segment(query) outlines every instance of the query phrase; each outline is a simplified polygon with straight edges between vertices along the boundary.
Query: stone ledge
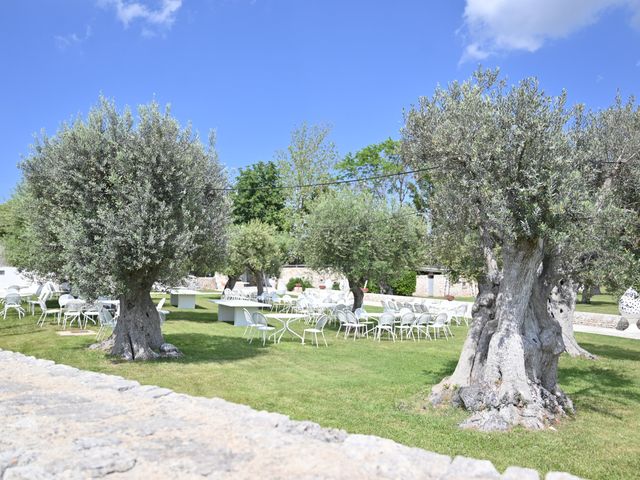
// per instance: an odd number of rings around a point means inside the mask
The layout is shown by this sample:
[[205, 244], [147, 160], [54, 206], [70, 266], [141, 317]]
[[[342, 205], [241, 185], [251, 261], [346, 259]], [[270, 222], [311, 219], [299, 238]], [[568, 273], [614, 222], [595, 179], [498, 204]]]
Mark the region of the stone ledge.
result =
[[[448, 456], [402, 445], [391, 440], [369, 435], [349, 434], [341, 430], [324, 428], [313, 422], [292, 420], [286, 415], [261, 411], [215, 398], [194, 397], [151, 385], [144, 385], [116, 376], [86, 371], [0, 349], [0, 384], [15, 386], [0, 391], [0, 421], [7, 435], [0, 442], [0, 475], [3, 479], [20, 478], [96, 478], [108, 475], [112, 478], [141, 478], [156, 475], [183, 478], [252, 478], [256, 477], [422, 479], [454, 480], [459, 479], [540, 479], [535, 470], [510, 467], [501, 475], [490, 461]], [[568, 474], [553, 472], [547, 474], [546, 480], [576, 479]]]

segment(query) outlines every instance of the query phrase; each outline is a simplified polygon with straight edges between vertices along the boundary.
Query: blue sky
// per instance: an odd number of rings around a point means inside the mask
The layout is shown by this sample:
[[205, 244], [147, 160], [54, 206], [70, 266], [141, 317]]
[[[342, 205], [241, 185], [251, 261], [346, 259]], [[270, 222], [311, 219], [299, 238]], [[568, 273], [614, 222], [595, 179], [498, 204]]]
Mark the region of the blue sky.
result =
[[172, 113], [183, 123], [190, 121], [205, 139], [209, 129], [217, 129], [220, 158], [230, 169], [273, 158], [275, 150], [287, 147], [291, 130], [302, 122], [331, 124], [332, 138], [342, 155], [391, 136], [398, 138], [404, 110], [422, 95], [430, 95], [437, 84], [467, 78], [477, 65], [498, 66], [512, 82], [529, 75], [537, 76], [546, 90], [554, 95], [566, 88], [571, 102], [583, 102], [596, 109], [609, 104], [618, 90], [624, 95], [637, 94], [640, 75], [640, 1], [634, 0], [230, 0], [4, 0], [0, 17], [0, 116], [0, 201], [8, 198], [21, 176], [16, 164], [28, 151], [34, 134], [42, 129], [53, 135], [61, 122], [87, 112], [101, 93], [122, 105], [135, 105], [155, 99], [172, 105]]

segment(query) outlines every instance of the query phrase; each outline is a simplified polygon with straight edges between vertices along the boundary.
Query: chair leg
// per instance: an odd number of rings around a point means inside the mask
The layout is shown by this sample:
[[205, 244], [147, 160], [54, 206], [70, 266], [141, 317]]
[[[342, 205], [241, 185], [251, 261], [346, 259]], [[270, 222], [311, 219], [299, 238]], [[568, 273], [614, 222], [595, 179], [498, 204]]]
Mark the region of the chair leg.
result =
[[328, 347], [328, 344], [325, 337], [324, 332], [321, 332], [324, 342], [326, 347]]

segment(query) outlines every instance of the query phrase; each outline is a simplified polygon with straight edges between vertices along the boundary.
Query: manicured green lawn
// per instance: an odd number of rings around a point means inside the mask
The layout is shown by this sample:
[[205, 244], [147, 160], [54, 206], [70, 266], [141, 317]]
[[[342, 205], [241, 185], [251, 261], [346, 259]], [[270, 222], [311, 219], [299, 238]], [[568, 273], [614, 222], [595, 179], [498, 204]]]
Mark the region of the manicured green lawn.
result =
[[441, 453], [490, 459], [500, 471], [510, 465], [532, 467], [541, 471], [560, 470], [593, 479], [637, 478], [640, 460], [640, 342], [604, 336], [579, 334], [578, 339], [584, 347], [601, 356], [598, 362], [562, 357], [560, 364], [560, 383], [575, 401], [577, 416], [558, 425], [557, 431], [527, 432], [519, 429], [506, 433], [487, 434], [459, 429], [457, 425], [465, 416], [464, 411], [453, 409], [434, 409], [427, 406], [426, 399], [431, 386], [454, 369], [467, 327], [454, 327], [455, 339], [426, 342], [374, 342], [370, 340], [345, 340], [328, 331], [329, 348], [316, 348], [290, 340], [263, 348], [258, 341], [251, 345], [241, 337], [242, 329], [216, 322], [215, 306], [205, 298], [199, 298], [197, 310], [171, 312], [164, 327], [166, 340], [180, 347], [186, 356], [182, 360], [135, 364], [114, 361], [84, 347], [92, 342], [92, 337], [62, 337], [55, 334], [57, 327], [36, 328], [33, 316], [20, 321], [13, 316], [0, 323], [0, 348], [15, 350], [90, 370], [111, 373], [195, 395], [217, 396], [257, 408], [284, 413], [296, 419], [314, 420], [324, 426], [341, 428], [351, 432], [373, 434]]

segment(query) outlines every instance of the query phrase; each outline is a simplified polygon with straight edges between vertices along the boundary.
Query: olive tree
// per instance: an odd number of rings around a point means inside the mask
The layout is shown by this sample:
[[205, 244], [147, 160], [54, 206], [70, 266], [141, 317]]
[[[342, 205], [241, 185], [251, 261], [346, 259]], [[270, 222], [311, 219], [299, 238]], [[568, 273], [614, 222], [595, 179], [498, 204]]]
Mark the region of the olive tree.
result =
[[563, 246], [570, 242], [569, 234], [576, 223], [589, 217], [590, 199], [584, 180], [584, 166], [576, 162], [576, 156], [566, 131], [571, 116], [565, 106], [565, 96], [549, 97], [540, 88], [535, 79], [527, 79], [510, 88], [492, 71], [478, 71], [472, 80], [437, 89], [432, 98], [421, 98], [418, 105], [408, 112], [402, 138], [405, 156], [414, 168], [429, 168], [434, 187], [430, 203], [435, 231], [455, 242], [460, 238], [475, 245], [481, 259], [477, 298], [473, 307], [474, 320], [453, 375], [434, 388], [432, 399], [435, 404], [449, 400], [474, 412], [462, 425], [488, 430], [509, 428], [514, 425], [542, 428], [573, 410], [572, 402], [562, 391], [557, 382], [557, 361], [565, 349], [561, 325], [548, 307], [551, 294], [563, 277]]
[[209, 148], [205, 149], [190, 128], [182, 128], [166, 108], [163, 112], [156, 102], [138, 107], [137, 119], [128, 108], [120, 113], [112, 102], [102, 99], [85, 118], [62, 126], [54, 137], [43, 136], [36, 141], [31, 153], [21, 164], [24, 177], [24, 188], [30, 198], [29, 225], [38, 252], [29, 267], [43, 274], [54, 273], [71, 281], [86, 298], [109, 294], [120, 296], [121, 312], [112, 339], [111, 354], [130, 360], [143, 360], [155, 358], [163, 341], [158, 314], [149, 294], [154, 281], [174, 283], [184, 276], [195, 262], [212, 261], [222, 251], [228, 207], [222, 191], [227, 184], [211, 138]]
[[319, 271], [328, 270], [344, 275], [348, 280], [350, 289], [354, 297], [354, 310], [362, 306], [363, 296], [362, 288], [366, 280], [384, 278], [402, 271], [414, 268], [422, 264], [425, 232], [424, 223], [414, 210], [407, 206], [394, 206], [382, 201], [376, 201], [369, 193], [358, 193], [345, 189], [335, 192], [328, 192], [314, 203], [309, 214], [304, 218], [295, 235], [308, 267]]
[[262, 296], [265, 274], [278, 274], [286, 257], [286, 250], [287, 244], [286, 235], [277, 231], [276, 227], [258, 220], [252, 220], [247, 223], [230, 226], [228, 240], [225, 271], [230, 277], [236, 278], [247, 270], [256, 278], [257, 294]]
[[277, 161], [281, 172], [283, 184], [287, 189], [287, 205], [293, 214], [301, 214], [307, 211], [309, 203], [327, 188], [320, 186], [298, 188], [302, 185], [313, 185], [333, 181], [332, 171], [337, 159], [337, 153], [335, 145], [329, 138], [331, 130], [329, 126], [319, 125], [308, 125], [304, 123], [292, 131], [290, 144], [286, 149], [276, 153]]

